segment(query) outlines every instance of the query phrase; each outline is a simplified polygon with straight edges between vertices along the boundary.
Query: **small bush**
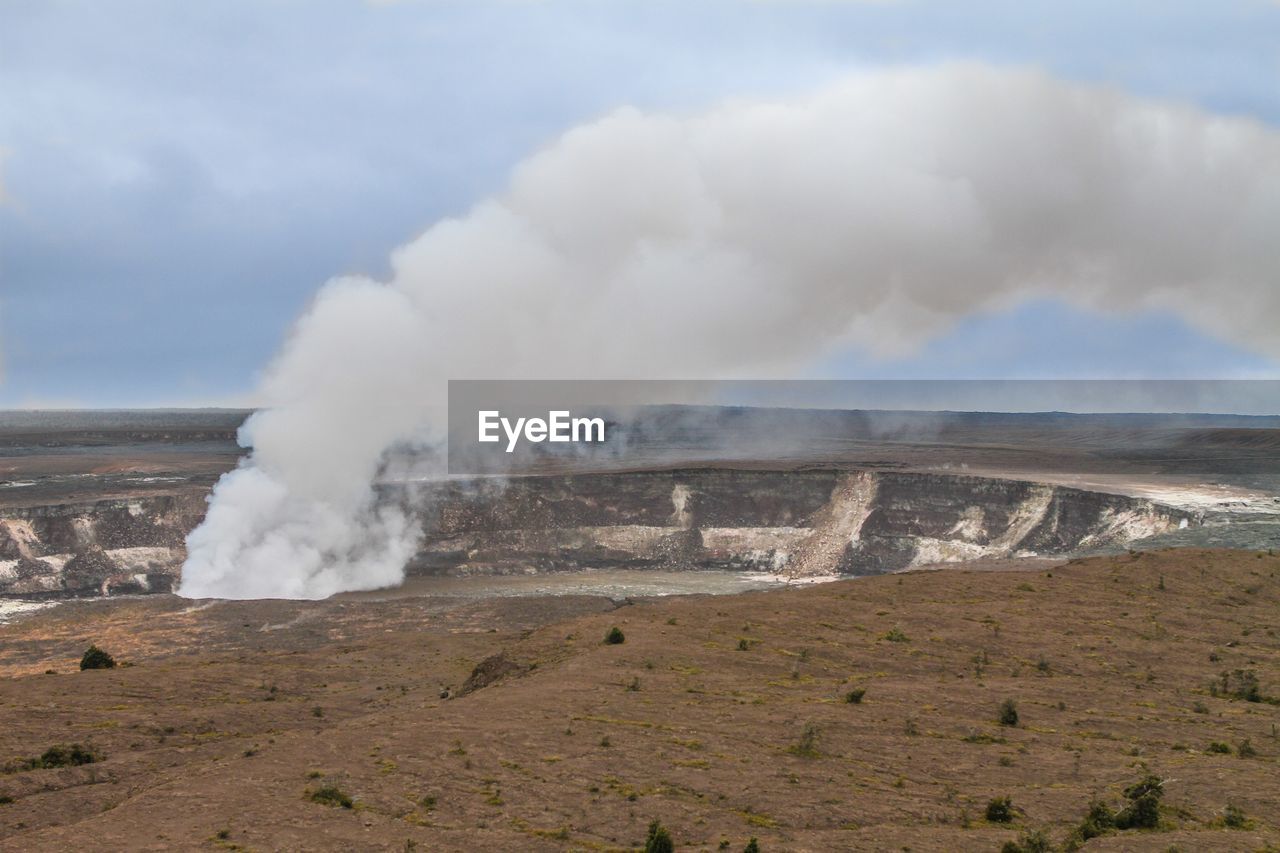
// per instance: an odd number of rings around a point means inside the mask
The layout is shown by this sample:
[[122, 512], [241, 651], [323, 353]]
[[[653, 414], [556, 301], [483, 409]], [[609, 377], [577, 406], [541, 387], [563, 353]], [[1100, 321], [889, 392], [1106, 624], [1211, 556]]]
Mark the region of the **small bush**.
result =
[[1163, 780], [1153, 775], [1148, 775], [1138, 782], [1124, 790], [1124, 795], [1131, 803], [1116, 815], [1115, 824], [1119, 829], [1142, 829], [1155, 828], [1159, 821], [1159, 801], [1163, 794]]
[[1223, 742], [1211, 742], [1207, 747], [1206, 752], [1214, 754], [1230, 754], [1232, 750], [1230, 746]]
[[882, 639], [892, 642], [909, 642], [909, 638], [899, 627], [895, 626], [884, 634]]
[[1016, 727], [1019, 723], [1019, 716], [1016, 704], [1013, 699], [1007, 699], [1001, 704], [997, 720], [1003, 726]]
[[866, 688], [856, 688], [849, 691], [845, 696], [845, 702], [849, 704], [860, 704], [865, 696]]
[[80, 671], [94, 669], [107, 669], [116, 667], [116, 661], [110, 654], [95, 645], [91, 645], [86, 651], [82, 657], [80, 663]]
[[805, 724], [798, 742], [790, 748], [790, 752], [798, 756], [808, 758], [814, 758], [818, 756], [817, 744], [819, 735], [818, 727], [810, 722]]
[[1243, 811], [1235, 805], [1228, 804], [1225, 808], [1222, 818], [1222, 823], [1224, 827], [1232, 829], [1246, 829], [1250, 827], [1250, 822]]
[[1002, 853], [1049, 853], [1053, 848], [1049, 835], [1044, 829], [1028, 830], [1021, 834], [1017, 841], [1008, 841], [1002, 848]]
[[756, 838], [752, 836], [742, 853], [760, 853], [760, 849]]
[[621, 644], [625, 642], [625, 634], [616, 626], [612, 626], [605, 636], [604, 643], [612, 645]]
[[1011, 800], [1008, 796], [994, 798], [987, 804], [985, 815], [987, 821], [994, 823], [1008, 823], [1014, 820], [1014, 808]]
[[101, 760], [102, 756], [90, 747], [77, 743], [66, 745], [56, 745], [49, 748], [39, 757], [28, 759], [20, 763], [20, 769], [29, 770], [49, 769], [78, 766], [94, 763]]
[[1251, 739], [1246, 738], [1237, 745], [1237, 755], [1242, 758], [1257, 757], [1257, 750], [1252, 746]]
[[354, 806], [353, 799], [331, 782], [309, 792], [308, 798], [312, 802], [328, 806], [350, 809]]
[[740, 638], [737, 645], [737, 650], [742, 651], [748, 651], [750, 646], [748, 638]]
[[674, 843], [668, 831], [663, 827], [659, 821], [655, 820], [650, 823], [644, 847], [644, 853], [674, 853]]
[[1221, 694], [1251, 702], [1260, 702], [1264, 701], [1256, 671], [1243, 669], [1237, 669], [1232, 671], [1225, 671], [1220, 674], [1219, 682], [1211, 687], [1211, 692], [1215, 695]]
[[1090, 806], [1085, 818], [1078, 828], [1076, 834], [1083, 841], [1098, 837], [1115, 827], [1115, 815], [1111, 808], [1103, 801], [1094, 801]]

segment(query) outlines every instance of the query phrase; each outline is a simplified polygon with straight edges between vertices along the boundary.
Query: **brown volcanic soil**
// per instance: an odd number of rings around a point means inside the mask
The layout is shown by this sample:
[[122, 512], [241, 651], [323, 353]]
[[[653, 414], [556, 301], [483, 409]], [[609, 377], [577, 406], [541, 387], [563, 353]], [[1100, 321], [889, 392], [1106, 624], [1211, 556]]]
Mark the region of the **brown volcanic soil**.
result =
[[[755, 835], [763, 850], [995, 850], [1025, 827], [1046, 827], [1059, 844], [1096, 795], [1118, 807], [1122, 788], [1149, 770], [1167, 779], [1163, 831], [1119, 833], [1089, 842], [1087, 850], [1240, 850], [1280, 844], [1280, 706], [1210, 695], [1209, 684], [1225, 670], [1256, 669], [1264, 695], [1280, 696], [1280, 555], [1194, 550], [1125, 555], [1024, 572], [916, 572], [729, 597], [656, 600], [618, 608], [599, 598], [218, 603], [199, 610], [173, 597], [71, 603], [1, 626], [0, 741], [0, 758], [31, 758], [57, 743], [88, 742], [106, 756], [97, 765], [0, 774], [0, 848], [10, 850], [125, 849], [289, 849], [604, 850], [635, 846], [653, 817], [667, 824], [680, 849], [739, 850]], [[93, 640], [134, 666], [108, 671], [74, 672], [76, 657]], [[441, 699], [441, 686], [460, 688], [476, 664], [499, 652], [514, 666], [492, 661], [480, 673], [503, 677], [460, 698]], [[986, 801], [1007, 794], [1022, 813], [1012, 828], [983, 821]], [[311, 802], [305, 794], [329, 781], [356, 800], [353, 810]], [[1227, 830], [1215, 823], [1230, 802], [1254, 821], [1251, 830]], [[1008, 697], [1017, 700], [1021, 726], [999, 727], [996, 708]], [[815, 756], [791, 752], [808, 723], [818, 730]], [[627, 634], [622, 646], [600, 642], [615, 623]], [[861, 705], [842, 701], [855, 685], [867, 689]], [[1211, 741], [1231, 743], [1233, 755], [1207, 753]], [[1239, 758], [1234, 746], [1248, 738], [1258, 754]], [[907, 640], [885, 639], [896, 626]]]

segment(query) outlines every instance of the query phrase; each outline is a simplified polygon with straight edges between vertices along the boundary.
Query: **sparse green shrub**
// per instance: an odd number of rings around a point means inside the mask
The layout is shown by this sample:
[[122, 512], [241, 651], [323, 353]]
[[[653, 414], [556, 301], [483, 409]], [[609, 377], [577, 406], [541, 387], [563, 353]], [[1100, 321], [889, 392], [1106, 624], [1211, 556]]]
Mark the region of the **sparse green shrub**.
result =
[[1017, 841], [1006, 842], [1002, 849], [1002, 853], [1049, 853], [1053, 848], [1047, 831], [1043, 829], [1036, 830], [1026, 830], [1019, 837]]
[[997, 719], [1001, 726], [1016, 727], [1019, 723], [1019, 716], [1016, 703], [1012, 698], [1005, 700], [1000, 707]]
[[740, 638], [737, 644], [737, 651], [748, 651], [750, 646], [749, 640], [746, 638]]
[[625, 636], [618, 626], [612, 626], [605, 636], [604, 641], [606, 644], [615, 645], [625, 643]]
[[1250, 826], [1250, 822], [1243, 811], [1233, 804], [1229, 804], [1225, 807], [1222, 819], [1222, 825], [1227, 828], [1234, 829], [1248, 829]]
[[752, 836], [742, 853], [760, 853], [760, 850], [758, 842], [756, 838]]
[[644, 847], [644, 853], [674, 853], [674, 843], [669, 833], [657, 819], [650, 823]]
[[1223, 742], [1211, 742], [1206, 749], [1207, 753], [1218, 754], [1231, 754], [1231, 747], [1227, 744]]
[[790, 752], [798, 756], [808, 758], [814, 758], [819, 755], [817, 747], [819, 731], [815, 724], [808, 722], [804, 727], [797, 743], [790, 747]]
[[116, 661], [111, 655], [94, 644], [89, 647], [82, 656], [80, 663], [80, 671], [94, 669], [107, 669], [116, 667]]
[[1077, 837], [1083, 841], [1098, 837], [1115, 828], [1116, 822], [1115, 812], [1104, 802], [1096, 800], [1091, 803], [1085, 818], [1076, 830]]
[[1257, 757], [1257, 750], [1252, 746], [1251, 739], [1246, 738], [1237, 745], [1237, 755], [1241, 758], [1246, 758]]
[[102, 755], [94, 751], [91, 747], [76, 743], [64, 745], [56, 745], [49, 748], [38, 757], [29, 759], [20, 762], [15, 766], [20, 770], [31, 770], [50, 769], [86, 765], [102, 760]]
[[861, 704], [866, 692], [865, 688], [858, 687], [851, 690], [846, 693], [845, 698], [846, 703], [851, 704]]
[[909, 638], [907, 636], [898, 626], [895, 626], [883, 635], [882, 639], [892, 642], [909, 642]]
[[1222, 672], [1218, 683], [1211, 685], [1211, 693], [1216, 696], [1224, 695], [1251, 702], [1260, 702], [1265, 700], [1261, 693], [1256, 670], [1237, 669]]
[[1008, 823], [1013, 821], [1015, 815], [1011, 799], [1007, 796], [994, 798], [987, 804], [985, 815], [987, 821], [994, 823]]
[[1131, 802], [1115, 816], [1115, 825], [1121, 829], [1144, 829], [1155, 828], [1159, 822], [1159, 801], [1163, 794], [1163, 780], [1153, 775], [1148, 775], [1138, 782], [1124, 790], [1124, 796]]
[[332, 783], [328, 783], [308, 792], [308, 799], [312, 802], [328, 806], [350, 809], [354, 806], [353, 799]]

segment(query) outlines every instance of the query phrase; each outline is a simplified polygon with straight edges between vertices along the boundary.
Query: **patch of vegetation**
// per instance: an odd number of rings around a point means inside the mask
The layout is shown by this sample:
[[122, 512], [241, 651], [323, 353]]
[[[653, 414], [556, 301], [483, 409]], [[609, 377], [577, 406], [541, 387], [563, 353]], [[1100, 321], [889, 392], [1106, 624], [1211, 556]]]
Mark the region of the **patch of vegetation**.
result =
[[307, 798], [312, 802], [328, 806], [349, 809], [353, 808], [354, 803], [351, 797], [344, 792], [333, 783], [328, 783], [308, 792]]
[[1237, 755], [1242, 758], [1257, 757], [1257, 750], [1252, 746], [1251, 739], [1246, 738], [1237, 745]]
[[746, 638], [740, 638], [737, 644], [737, 651], [748, 651], [750, 647], [750, 641]]
[[882, 636], [882, 639], [892, 642], [909, 642], [909, 637], [897, 626], [896, 625]]
[[1085, 818], [1076, 830], [1075, 837], [1082, 842], [1101, 836], [1115, 828], [1115, 812], [1104, 802], [1096, 800], [1091, 803]]
[[657, 819], [650, 823], [644, 847], [644, 853], [674, 853], [674, 843], [669, 833]]
[[994, 798], [988, 802], [985, 812], [986, 821], [994, 823], [1008, 823], [1014, 821], [1015, 813], [1010, 796]]
[[1159, 803], [1163, 793], [1163, 780], [1153, 775], [1149, 775], [1124, 790], [1124, 795], [1130, 804], [1115, 815], [1115, 826], [1120, 829], [1148, 829], [1157, 828], [1159, 821]]
[[983, 732], [972, 731], [962, 739], [967, 743], [980, 744], [999, 744], [1008, 743], [1005, 738], [996, 736]]
[[80, 666], [81, 671], [93, 669], [108, 669], [116, 667], [116, 661], [110, 654], [93, 644], [86, 650], [81, 659]]
[[845, 698], [845, 702], [849, 704], [861, 704], [866, 692], [865, 688], [854, 688], [846, 693]]
[[1218, 680], [1210, 684], [1210, 693], [1214, 696], [1240, 699], [1251, 702], [1266, 702], [1272, 704], [1280, 704], [1280, 700], [1262, 694], [1256, 671], [1251, 669], [1237, 669], [1221, 673]]
[[1213, 754], [1230, 754], [1232, 750], [1230, 746], [1223, 742], [1211, 742], [1206, 749], [1207, 752]]
[[1025, 830], [1016, 841], [1009, 841], [1001, 848], [1001, 853], [1047, 853], [1054, 849], [1046, 829]]
[[820, 732], [815, 724], [810, 722], [805, 724], [799, 739], [796, 744], [792, 745], [788, 750], [795, 755], [807, 758], [816, 758], [819, 754], [817, 746]]
[[1001, 704], [997, 718], [1001, 726], [1015, 727], [1019, 725], [1019, 716], [1016, 703], [1012, 698], [1008, 698]]
[[613, 626], [606, 634], [604, 640], [604, 644], [615, 645], [625, 643], [625, 635], [618, 626]]
[[8, 768], [9, 772], [60, 768], [85, 765], [101, 761], [103, 756], [88, 746], [77, 743], [63, 745], [56, 745], [49, 748], [38, 757], [23, 760]]
[[1241, 809], [1232, 804], [1228, 804], [1225, 808], [1221, 819], [1221, 823], [1225, 828], [1241, 830], [1252, 828], [1252, 823]]
[[760, 850], [758, 842], [756, 838], [752, 837], [744, 848], [743, 853], [760, 853]]
[[1104, 835], [1113, 830], [1157, 829], [1159, 825], [1160, 800], [1163, 795], [1163, 780], [1150, 774], [1126, 788], [1123, 793], [1129, 804], [1116, 813], [1104, 802], [1096, 801], [1091, 803], [1086, 817], [1067, 840], [1064, 849], [1070, 851], [1078, 850], [1088, 840]]

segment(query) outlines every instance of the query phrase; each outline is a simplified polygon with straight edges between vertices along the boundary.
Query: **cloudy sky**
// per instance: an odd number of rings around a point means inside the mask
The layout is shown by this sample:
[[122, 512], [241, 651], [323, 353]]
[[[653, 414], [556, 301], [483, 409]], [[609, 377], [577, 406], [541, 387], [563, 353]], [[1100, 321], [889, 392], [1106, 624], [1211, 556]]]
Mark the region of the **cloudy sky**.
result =
[[[786, 98], [863, 70], [967, 60], [1041, 69], [1063, 80], [1097, 84], [1280, 127], [1280, 4], [1266, 0], [1038, 3], [817, 0], [472, 0], [185, 2], [0, 0], [0, 406], [222, 404], [250, 400], [260, 373], [323, 281], [348, 272], [387, 278], [390, 252], [443, 217], [459, 215], [506, 186], [514, 166], [574, 125], [631, 105], [650, 112], [692, 114], [729, 99]], [[1043, 295], [964, 316], [908, 353], [870, 353], [855, 346], [811, 365], [813, 376], [919, 377], [1280, 376], [1280, 362], [1230, 336], [1193, 329], [1173, 306], [1124, 311], [1075, 307]]]

